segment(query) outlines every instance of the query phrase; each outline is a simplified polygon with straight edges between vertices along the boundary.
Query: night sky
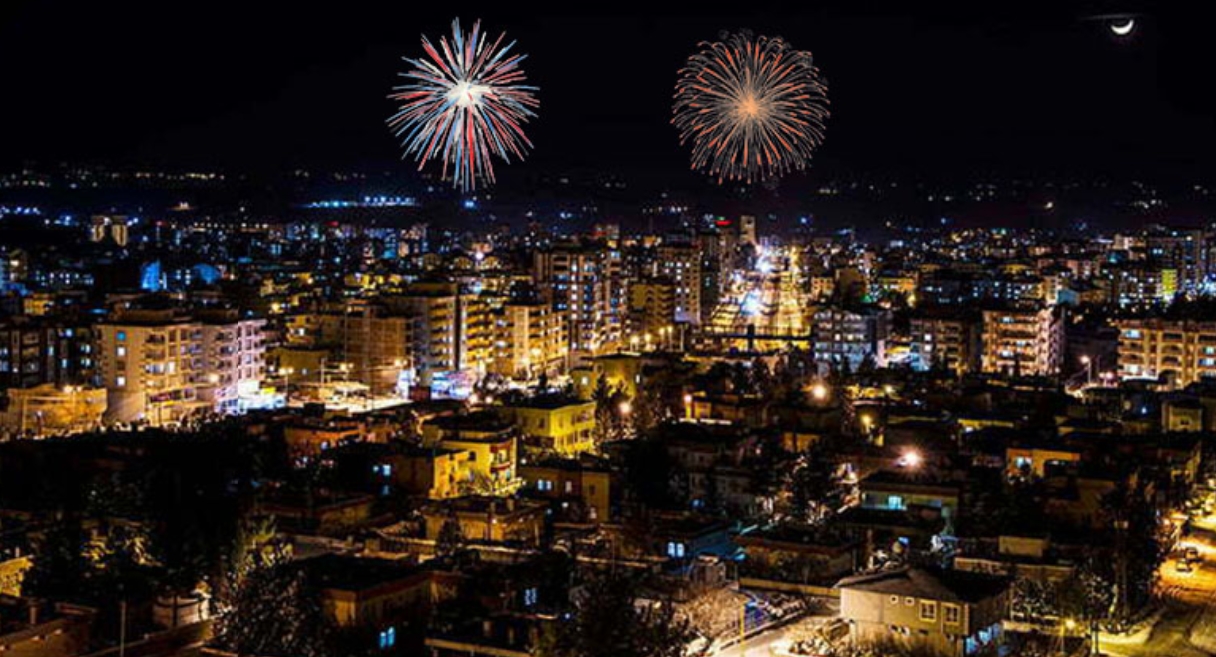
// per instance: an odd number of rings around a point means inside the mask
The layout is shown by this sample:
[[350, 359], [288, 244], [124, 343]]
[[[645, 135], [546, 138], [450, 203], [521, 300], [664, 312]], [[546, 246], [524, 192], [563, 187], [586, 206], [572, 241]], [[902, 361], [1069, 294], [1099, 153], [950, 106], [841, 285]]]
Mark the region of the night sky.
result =
[[785, 37], [800, 49], [810, 50], [829, 83], [833, 114], [816, 169], [869, 172], [953, 172], [1162, 174], [1209, 175], [1216, 159], [1216, 127], [1208, 30], [1204, 18], [1183, 13], [1144, 13], [1134, 40], [1120, 42], [1087, 15], [1138, 8], [1111, 4], [1032, 9], [1025, 3], [970, 3], [957, 10], [937, 2], [928, 10], [872, 3], [793, 3], [785, 7], [738, 2], [756, 13], [724, 16], [613, 3], [582, 13], [535, 10], [522, 3], [286, 3], [274, 10], [249, 2], [60, 2], [7, 0], [0, 10], [0, 75], [3, 79], [0, 165], [61, 160], [246, 168], [377, 166], [396, 161], [396, 144], [383, 123], [393, 108], [386, 98], [404, 55], [417, 56], [421, 32], [439, 38], [456, 14], [519, 40], [530, 82], [540, 87], [540, 117], [528, 128], [536, 148], [526, 167], [546, 171], [580, 168], [680, 176], [688, 159], [668, 121], [675, 74], [697, 42], [736, 27]]

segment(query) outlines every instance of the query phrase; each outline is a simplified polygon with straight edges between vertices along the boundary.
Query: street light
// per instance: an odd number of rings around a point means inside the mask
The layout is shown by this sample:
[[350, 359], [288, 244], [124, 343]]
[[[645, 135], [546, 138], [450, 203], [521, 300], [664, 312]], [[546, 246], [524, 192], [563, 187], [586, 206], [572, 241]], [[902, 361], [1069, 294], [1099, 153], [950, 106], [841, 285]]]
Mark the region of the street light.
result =
[[632, 413], [633, 409], [632, 405], [630, 401], [621, 401], [618, 407], [619, 412], [624, 416], [627, 416]]
[[923, 458], [920, 452], [914, 449], [909, 449], [904, 452], [899, 459], [898, 462], [899, 466], [915, 469], [919, 467], [923, 461]]
[[685, 419], [692, 420], [692, 410], [693, 396], [687, 393], [683, 395], [683, 399], [685, 414]]
[[814, 400], [818, 401], [822, 401], [826, 399], [828, 395], [828, 389], [826, 385], [821, 382], [817, 382], [811, 386], [811, 394]]

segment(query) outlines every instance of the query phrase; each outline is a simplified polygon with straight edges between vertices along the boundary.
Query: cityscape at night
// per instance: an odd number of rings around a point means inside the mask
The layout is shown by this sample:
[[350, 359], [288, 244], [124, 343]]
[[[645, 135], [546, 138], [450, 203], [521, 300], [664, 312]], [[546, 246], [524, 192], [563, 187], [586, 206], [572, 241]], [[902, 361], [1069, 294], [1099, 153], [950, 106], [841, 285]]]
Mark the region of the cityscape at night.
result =
[[0, 657], [1194, 657], [1216, 654], [1216, 92], [1201, 73], [1210, 41], [1203, 16], [1147, 3], [856, 3], [533, 6], [499, 3], [303, 6], [10, 0], [0, 13], [0, 475]]

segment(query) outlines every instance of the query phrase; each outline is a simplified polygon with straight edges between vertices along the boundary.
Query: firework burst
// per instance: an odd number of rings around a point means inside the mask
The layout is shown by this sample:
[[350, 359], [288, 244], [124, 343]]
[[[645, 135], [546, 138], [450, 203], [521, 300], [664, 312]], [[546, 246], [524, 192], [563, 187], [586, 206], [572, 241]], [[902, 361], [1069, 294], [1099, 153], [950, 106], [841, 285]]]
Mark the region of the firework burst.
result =
[[405, 156], [413, 155], [421, 169], [432, 159], [442, 160], [442, 175], [463, 191], [473, 190], [479, 182], [492, 183], [494, 179], [492, 155], [509, 162], [513, 158], [522, 160], [532, 145], [521, 128], [535, 113], [538, 102], [534, 94], [536, 87], [522, 84], [526, 79], [520, 65], [526, 55], [510, 53], [516, 42], [503, 46], [503, 33], [492, 41], [482, 33], [479, 20], [467, 34], [456, 18], [452, 25], [452, 39], [441, 38], [438, 49], [423, 35], [422, 42], [426, 58], [404, 59], [412, 67], [399, 75], [410, 81], [395, 88], [389, 98], [400, 103], [399, 109], [388, 121], [389, 127], [401, 141]]
[[675, 92], [672, 123], [680, 132], [680, 144], [692, 144], [692, 166], [722, 181], [772, 181], [793, 169], [804, 170], [823, 138], [825, 121], [829, 115], [826, 83], [821, 79], [809, 53], [796, 50], [781, 38], [755, 37], [748, 31], [727, 34], [721, 42], [703, 42], [681, 70]]

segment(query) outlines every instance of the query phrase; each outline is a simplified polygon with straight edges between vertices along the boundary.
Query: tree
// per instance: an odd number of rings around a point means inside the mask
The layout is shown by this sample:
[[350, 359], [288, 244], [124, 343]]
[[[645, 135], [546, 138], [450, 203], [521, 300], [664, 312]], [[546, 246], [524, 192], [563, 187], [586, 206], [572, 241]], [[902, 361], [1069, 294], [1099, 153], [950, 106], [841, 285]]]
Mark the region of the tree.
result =
[[623, 429], [619, 411], [619, 406], [624, 396], [610, 389], [605, 376], [600, 376], [597, 381], [593, 396], [596, 405], [595, 412], [595, 438], [597, 445], [622, 438]]
[[325, 657], [332, 654], [327, 645], [331, 631], [321, 608], [319, 593], [310, 584], [304, 571], [294, 564], [254, 569], [242, 582], [229, 606], [218, 616], [215, 644], [225, 650], [242, 655], [255, 655], [269, 657]]
[[814, 524], [820, 524], [827, 519], [833, 509], [831, 503], [837, 490], [837, 482], [833, 464], [821, 455], [810, 453], [799, 459], [795, 464], [790, 477], [790, 512], [797, 520]]
[[1111, 616], [1115, 599], [1115, 589], [1113, 568], [1109, 559], [1101, 557], [1095, 549], [1081, 562], [1072, 576], [1057, 585], [1056, 599], [1059, 615], [1076, 619], [1080, 622], [1091, 624], [1105, 623]]
[[86, 581], [89, 571], [89, 566], [84, 556], [85, 539], [79, 515], [64, 514], [49, 527], [37, 548], [31, 568], [26, 572], [22, 585], [22, 595], [59, 600], [79, 599], [86, 590]]
[[664, 602], [639, 604], [637, 579], [617, 571], [599, 575], [588, 581], [575, 607], [572, 619], [558, 624], [555, 632], [543, 641], [537, 653], [545, 657], [685, 657], [688, 646], [697, 638], [688, 621], [677, 616], [672, 605]]
[[436, 538], [435, 552], [437, 557], [447, 557], [456, 554], [463, 547], [465, 538], [460, 524], [453, 511], [444, 521]]

